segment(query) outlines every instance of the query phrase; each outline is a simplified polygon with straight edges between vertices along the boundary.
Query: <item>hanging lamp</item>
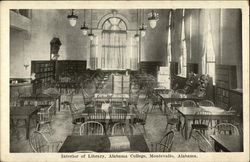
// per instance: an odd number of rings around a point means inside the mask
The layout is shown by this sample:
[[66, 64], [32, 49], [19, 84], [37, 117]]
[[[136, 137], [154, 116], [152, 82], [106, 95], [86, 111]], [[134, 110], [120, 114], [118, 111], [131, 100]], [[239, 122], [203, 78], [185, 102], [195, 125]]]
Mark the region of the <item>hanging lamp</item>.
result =
[[[140, 30], [139, 28], [140, 32], [141, 37], [144, 37], [146, 34], [146, 25], [144, 24], [144, 10], [143, 8], [142, 14], [143, 16], [141, 16], [141, 21], [142, 25], [141, 23], [141, 27]], [[143, 20], [142, 21], [142, 19], [143, 19]]]
[[86, 11], [84, 8], [84, 19], [83, 24], [80, 29], [81, 29], [82, 33], [84, 36], [87, 35], [88, 31], [88, 28], [86, 24]]
[[92, 8], [91, 10], [91, 22], [90, 33], [88, 35], [90, 40], [92, 41], [94, 38], [94, 34], [92, 32]]
[[139, 42], [139, 39], [140, 35], [138, 33], [138, 28], [139, 30], [138, 23], [138, 18], [139, 16], [138, 15], [139, 13], [137, 8], [137, 22], [136, 35], [135, 33], [134, 37], [137, 42]]
[[149, 16], [148, 19], [150, 26], [150, 27], [154, 29], [156, 27], [157, 23], [157, 22], [159, 19], [159, 14], [153, 10], [147, 15]]
[[74, 27], [76, 24], [78, 17], [78, 16], [74, 14], [74, 9], [72, 9], [71, 13], [72, 14], [67, 16], [67, 17], [71, 26]]

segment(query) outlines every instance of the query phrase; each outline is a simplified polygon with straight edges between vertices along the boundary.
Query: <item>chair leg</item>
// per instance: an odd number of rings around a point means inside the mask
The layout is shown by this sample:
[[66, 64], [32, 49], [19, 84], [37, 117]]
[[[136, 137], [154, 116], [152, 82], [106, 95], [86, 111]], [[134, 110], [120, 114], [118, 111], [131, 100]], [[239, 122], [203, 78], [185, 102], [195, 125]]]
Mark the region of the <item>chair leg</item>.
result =
[[189, 135], [189, 139], [190, 139], [193, 131], [193, 129], [192, 127]]

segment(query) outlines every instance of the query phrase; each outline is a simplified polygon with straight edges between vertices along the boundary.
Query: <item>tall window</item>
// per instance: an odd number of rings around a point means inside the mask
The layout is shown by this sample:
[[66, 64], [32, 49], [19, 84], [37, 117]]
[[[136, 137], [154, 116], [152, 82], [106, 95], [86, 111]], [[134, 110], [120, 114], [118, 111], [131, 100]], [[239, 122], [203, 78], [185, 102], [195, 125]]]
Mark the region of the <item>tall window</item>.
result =
[[185, 10], [183, 10], [182, 16], [182, 20], [181, 35], [181, 54], [179, 58], [180, 60], [179, 59], [180, 67], [179, 74], [184, 77], [186, 77], [187, 67], [186, 69], [187, 59], [187, 49], [186, 44], [185, 31], [184, 18], [185, 14]]
[[169, 15], [168, 30], [168, 35], [167, 48], [167, 52], [168, 56], [167, 60], [167, 64], [169, 67], [171, 60], [172, 62], [172, 54], [171, 47], [172, 49], [171, 44], [171, 31], [172, 25], [171, 27], [172, 17], [172, 11], [170, 11]]
[[213, 84], [215, 84], [215, 54], [213, 44], [212, 36], [211, 23], [210, 18], [209, 11], [205, 11], [205, 23], [206, 25], [204, 29], [204, 35], [203, 39], [204, 39], [203, 49], [202, 66], [202, 72], [203, 74], [207, 74], [211, 77], [213, 78]]
[[115, 69], [128, 69], [130, 64], [130, 58], [126, 56], [127, 50], [127, 45], [129, 41], [128, 42], [127, 35], [127, 28], [125, 22], [121, 19], [117, 17], [111, 17], [106, 20], [103, 24], [102, 29], [103, 27], [102, 36], [102, 52], [101, 65], [102, 69], [112, 70]]

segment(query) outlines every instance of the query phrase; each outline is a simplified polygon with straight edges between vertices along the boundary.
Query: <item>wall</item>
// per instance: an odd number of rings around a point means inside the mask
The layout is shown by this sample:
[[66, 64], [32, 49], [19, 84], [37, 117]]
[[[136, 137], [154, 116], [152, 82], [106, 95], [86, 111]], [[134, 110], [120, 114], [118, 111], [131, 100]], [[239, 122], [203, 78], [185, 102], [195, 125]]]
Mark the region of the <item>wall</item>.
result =
[[[242, 42], [241, 19], [241, 11], [238, 9], [194, 9], [190, 10], [185, 10], [185, 32], [187, 47], [187, 63], [199, 63], [199, 72], [202, 72], [201, 59], [203, 51], [203, 41], [206, 36], [204, 33], [204, 30], [207, 24], [207, 21], [205, 17], [205, 12], [209, 12], [209, 17], [211, 22], [211, 26], [213, 45], [215, 54], [215, 58], [216, 64], [232, 65], [236, 65], [237, 69], [237, 87], [242, 89]], [[181, 51], [180, 41], [181, 35], [181, 24], [182, 10], [174, 10], [173, 13], [172, 38], [172, 47], [173, 61], [178, 62]]]
[[[30, 72], [31, 60], [46, 60], [50, 59], [50, 42], [53, 37], [58, 37], [62, 43], [59, 53], [59, 60], [88, 60], [90, 56], [90, 43], [89, 39], [81, 34], [80, 27], [84, 17], [83, 10], [76, 10], [76, 14], [78, 15], [78, 21], [75, 27], [71, 27], [67, 19], [67, 15], [70, 14], [70, 10], [32, 10], [32, 16], [30, 26], [30, 31], [28, 34], [27, 32], [11, 30], [10, 35], [10, 77], [30, 77]], [[157, 10], [160, 14], [160, 20], [157, 26], [154, 30], [148, 26], [147, 34], [142, 43], [142, 56], [141, 54], [142, 61], [162, 61], [166, 51], [166, 34], [167, 10]], [[136, 20], [136, 10], [117, 10], [119, 14], [123, 15], [128, 20], [129, 24], [128, 28], [130, 33], [135, 34], [135, 30], [137, 25]], [[97, 27], [100, 19], [107, 14], [112, 12], [110, 10], [93, 10], [93, 30], [100, 31]], [[90, 28], [90, 10], [87, 10], [87, 20], [86, 20]], [[23, 64], [30, 64], [26, 71]], [[151, 10], [145, 10], [145, 14]]]

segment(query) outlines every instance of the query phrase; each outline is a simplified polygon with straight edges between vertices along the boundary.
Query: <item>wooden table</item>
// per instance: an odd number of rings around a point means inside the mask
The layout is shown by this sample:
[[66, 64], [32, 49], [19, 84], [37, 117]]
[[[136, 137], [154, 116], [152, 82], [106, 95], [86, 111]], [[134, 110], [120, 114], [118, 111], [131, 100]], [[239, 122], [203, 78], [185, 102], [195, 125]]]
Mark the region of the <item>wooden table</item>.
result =
[[170, 102], [177, 101], [192, 100], [196, 102], [202, 100], [204, 100], [204, 98], [197, 97], [196, 95], [190, 94], [179, 94], [171, 93], [167, 94], [163, 93], [158, 93], [159, 96], [163, 99], [166, 104]]
[[[175, 109], [185, 118], [185, 139], [188, 139], [188, 122], [191, 120], [199, 118], [208, 118], [212, 120], [226, 120], [230, 121], [234, 119], [235, 116], [234, 113], [225, 111], [224, 109], [216, 107], [179, 107]], [[210, 111], [211, 113], [211, 115], [194, 115], [199, 111]]]
[[22, 106], [20, 107], [10, 107], [10, 116], [11, 122], [15, 122], [13, 121], [16, 120], [22, 119], [20, 120], [25, 120], [26, 134], [26, 139], [29, 139], [30, 120], [32, 116], [33, 115], [37, 113], [40, 108], [40, 106]]
[[215, 150], [218, 151], [223, 150], [221, 151], [228, 152], [243, 152], [243, 141], [242, 136], [228, 135], [222, 135], [218, 134], [220, 135], [213, 135], [209, 136], [215, 141]]
[[[25, 103], [24, 102], [29, 102], [28, 106], [29, 105], [36, 105], [34, 106], [41, 105], [50, 105], [51, 103], [50, 104], [51, 100], [54, 104], [53, 109], [54, 114], [55, 116], [56, 112], [57, 99], [59, 103], [58, 106], [59, 111], [60, 109], [60, 95], [53, 95], [53, 96], [42, 94], [44, 95], [38, 95], [40, 96], [35, 95], [29, 96], [23, 96], [19, 97], [21, 101], [23, 101], [23, 104]], [[24, 105], [22, 105], [20, 106], [26, 106]], [[29, 103], [32, 102], [31, 104]]]
[[[110, 150], [110, 145], [109, 136], [105, 135], [93, 135], [89, 136], [85, 135], [86, 136], [69, 136], [67, 137], [59, 151], [60, 152], [74, 152], [82, 150], [89, 150], [97, 152], [115, 152], [112, 150]], [[130, 144], [130, 149], [126, 151], [146, 152], [149, 152], [149, 149], [143, 136], [141, 135], [134, 135], [130, 136], [127, 136], [129, 140]]]

